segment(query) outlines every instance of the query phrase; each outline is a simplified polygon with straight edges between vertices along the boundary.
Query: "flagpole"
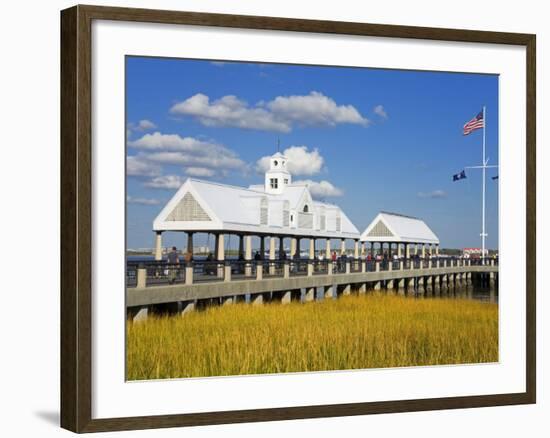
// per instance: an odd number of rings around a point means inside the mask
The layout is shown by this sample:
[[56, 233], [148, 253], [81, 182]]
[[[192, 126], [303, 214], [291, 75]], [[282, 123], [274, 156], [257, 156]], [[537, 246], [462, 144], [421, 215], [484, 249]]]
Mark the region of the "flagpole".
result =
[[486, 180], [486, 123], [486, 108], [484, 104], [483, 109], [483, 129], [482, 158], [482, 220], [482, 235], [481, 233], [482, 241], [482, 255], [481, 253], [482, 261], [485, 257], [485, 240], [486, 236], [485, 221], [485, 212]]

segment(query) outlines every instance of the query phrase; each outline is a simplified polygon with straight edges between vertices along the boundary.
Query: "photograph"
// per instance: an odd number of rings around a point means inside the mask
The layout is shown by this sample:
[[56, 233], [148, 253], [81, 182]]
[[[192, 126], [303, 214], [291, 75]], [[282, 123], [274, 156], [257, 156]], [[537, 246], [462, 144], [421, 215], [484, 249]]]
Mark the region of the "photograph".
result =
[[126, 293], [126, 381], [316, 372], [494, 363], [499, 363], [499, 74], [276, 63], [126, 55], [125, 62], [125, 155], [126, 234], [125, 239], [126, 290], [111, 293]]

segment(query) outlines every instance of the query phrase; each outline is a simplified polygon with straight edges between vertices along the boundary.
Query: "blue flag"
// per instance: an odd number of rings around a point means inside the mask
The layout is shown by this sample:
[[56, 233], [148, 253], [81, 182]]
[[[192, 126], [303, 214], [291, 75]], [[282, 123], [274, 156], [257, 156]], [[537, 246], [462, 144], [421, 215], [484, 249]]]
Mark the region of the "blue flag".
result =
[[467, 178], [466, 175], [465, 170], [462, 170], [460, 173], [456, 174], [453, 175], [453, 182], [455, 181], [459, 181], [459, 180]]

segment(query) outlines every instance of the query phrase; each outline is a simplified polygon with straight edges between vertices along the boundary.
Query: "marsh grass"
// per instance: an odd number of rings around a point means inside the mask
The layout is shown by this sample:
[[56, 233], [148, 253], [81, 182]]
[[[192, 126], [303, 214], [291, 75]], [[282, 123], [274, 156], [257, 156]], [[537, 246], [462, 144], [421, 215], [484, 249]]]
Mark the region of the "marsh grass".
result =
[[305, 304], [293, 303], [288, 305], [274, 304], [255, 306], [244, 304], [209, 308], [204, 311], [191, 313], [184, 316], [154, 317], [139, 323], [127, 322], [127, 379], [132, 380], [273, 373], [393, 367], [494, 362], [498, 361], [498, 305], [463, 299], [416, 299], [378, 294], [369, 294]]

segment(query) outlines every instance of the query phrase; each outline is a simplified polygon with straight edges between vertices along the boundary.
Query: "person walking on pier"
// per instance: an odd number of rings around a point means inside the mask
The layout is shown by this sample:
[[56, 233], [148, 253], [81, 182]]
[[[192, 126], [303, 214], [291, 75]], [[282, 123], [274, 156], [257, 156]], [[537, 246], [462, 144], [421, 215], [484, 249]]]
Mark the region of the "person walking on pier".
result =
[[179, 257], [177, 250], [177, 249], [174, 245], [171, 250], [168, 254], [169, 274], [169, 284], [174, 284], [177, 277], [178, 270], [180, 262]]

